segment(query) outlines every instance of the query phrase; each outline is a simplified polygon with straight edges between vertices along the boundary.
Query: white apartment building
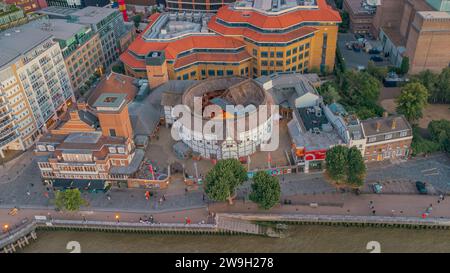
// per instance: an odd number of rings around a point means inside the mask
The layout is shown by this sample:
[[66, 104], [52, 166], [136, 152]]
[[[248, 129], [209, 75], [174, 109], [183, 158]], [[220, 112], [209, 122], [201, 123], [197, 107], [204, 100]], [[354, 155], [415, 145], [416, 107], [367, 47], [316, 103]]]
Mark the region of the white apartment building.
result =
[[0, 33], [0, 102], [0, 156], [4, 157], [4, 151], [11, 150], [25, 149], [33, 145], [37, 137], [43, 132], [47, 131], [74, 100], [73, 92], [60, 48], [57, 42], [53, 41], [53, 36], [29, 23]]

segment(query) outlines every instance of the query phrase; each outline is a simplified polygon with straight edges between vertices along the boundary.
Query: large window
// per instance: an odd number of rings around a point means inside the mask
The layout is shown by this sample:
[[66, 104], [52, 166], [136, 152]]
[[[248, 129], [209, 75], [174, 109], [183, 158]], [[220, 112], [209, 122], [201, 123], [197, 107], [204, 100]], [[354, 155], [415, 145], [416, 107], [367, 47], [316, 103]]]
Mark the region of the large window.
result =
[[217, 76], [223, 76], [224, 75], [223, 70], [217, 70]]
[[268, 52], [263, 51], [262, 53], [261, 51], [261, 57], [263, 58], [267, 58], [268, 56]]
[[215, 76], [215, 70], [208, 70], [208, 76]]
[[276, 57], [279, 58], [283, 58], [284, 55], [283, 52], [278, 51], [277, 53], [276, 51]]

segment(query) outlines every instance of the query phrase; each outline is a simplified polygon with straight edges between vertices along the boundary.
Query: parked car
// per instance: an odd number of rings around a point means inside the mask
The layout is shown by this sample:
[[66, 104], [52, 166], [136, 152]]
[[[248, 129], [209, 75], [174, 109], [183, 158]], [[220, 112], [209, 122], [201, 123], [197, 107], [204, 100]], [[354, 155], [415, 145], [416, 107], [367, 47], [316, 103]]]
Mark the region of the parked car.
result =
[[370, 54], [376, 54], [374, 55], [379, 54], [381, 53], [379, 50], [375, 49], [371, 49], [367, 52]]
[[372, 186], [373, 191], [378, 194], [382, 192], [382, 188], [383, 188], [381, 184], [377, 182], [376, 184], [375, 182]]
[[419, 193], [422, 194], [427, 194], [428, 192], [427, 188], [426, 187], [426, 183], [421, 181], [416, 181], [416, 187]]
[[378, 56], [373, 56], [369, 59], [372, 61], [377, 62], [382, 62], [383, 60], [383, 58]]

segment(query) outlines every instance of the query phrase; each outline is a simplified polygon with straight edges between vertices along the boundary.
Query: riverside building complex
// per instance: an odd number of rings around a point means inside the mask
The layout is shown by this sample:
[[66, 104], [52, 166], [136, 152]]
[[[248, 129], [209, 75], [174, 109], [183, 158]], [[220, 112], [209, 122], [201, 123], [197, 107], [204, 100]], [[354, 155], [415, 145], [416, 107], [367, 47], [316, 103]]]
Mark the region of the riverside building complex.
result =
[[211, 77], [230, 76], [258, 77], [276, 72], [294, 71], [303, 73], [313, 69], [332, 69], [334, 65], [338, 23], [342, 22], [338, 12], [334, 10], [323, 0], [295, 0], [285, 1], [258, 0], [254, 1], [238, 1], [220, 8], [216, 14], [188, 12], [154, 14], [149, 18], [150, 22], [143, 34], [135, 40], [120, 58], [125, 65], [126, 73], [137, 78], [148, 78], [151, 88], [170, 80], [199, 80]]

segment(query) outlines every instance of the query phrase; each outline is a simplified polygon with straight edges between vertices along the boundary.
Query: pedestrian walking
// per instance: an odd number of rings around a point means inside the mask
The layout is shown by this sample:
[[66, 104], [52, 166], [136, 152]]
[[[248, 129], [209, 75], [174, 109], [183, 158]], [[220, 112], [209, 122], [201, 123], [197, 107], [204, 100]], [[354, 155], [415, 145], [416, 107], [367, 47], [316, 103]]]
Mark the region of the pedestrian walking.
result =
[[160, 206], [162, 204], [163, 200], [162, 196], [161, 198], [160, 196], [159, 202]]
[[376, 214], [376, 210], [372, 210], [372, 214], [375, 215]]
[[202, 194], [202, 200], [205, 201], [205, 194]]
[[163, 195], [162, 197], [163, 201], [166, 201], [166, 198], [164, 194]]
[[109, 195], [107, 195], [107, 199], [110, 201], [111, 200], [111, 196]]
[[31, 195], [30, 191], [27, 191], [26, 193], [29, 197]]

